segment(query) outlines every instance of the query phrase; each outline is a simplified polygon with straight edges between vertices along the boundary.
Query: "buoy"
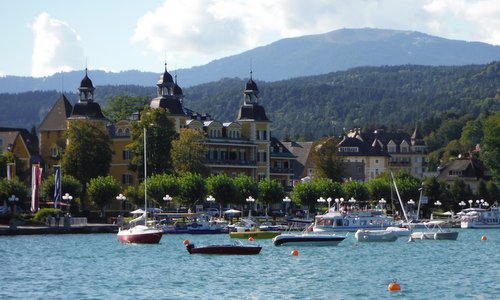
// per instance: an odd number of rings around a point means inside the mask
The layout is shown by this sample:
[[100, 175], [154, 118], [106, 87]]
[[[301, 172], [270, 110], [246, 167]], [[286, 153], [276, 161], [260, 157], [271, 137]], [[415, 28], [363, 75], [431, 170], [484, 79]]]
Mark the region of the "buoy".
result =
[[487, 236], [485, 235], [484, 234], [481, 238], [482, 241], [486, 241], [487, 240]]
[[299, 255], [299, 251], [297, 250], [292, 250], [291, 253], [292, 256], [298, 256]]
[[183, 243], [185, 245], [187, 245], [191, 242], [188, 240], [184, 240]]
[[254, 241], [254, 238], [253, 237], [249, 237], [248, 240], [250, 241]]
[[388, 291], [397, 291], [401, 290], [401, 288], [400, 284], [395, 281], [391, 282], [388, 286]]

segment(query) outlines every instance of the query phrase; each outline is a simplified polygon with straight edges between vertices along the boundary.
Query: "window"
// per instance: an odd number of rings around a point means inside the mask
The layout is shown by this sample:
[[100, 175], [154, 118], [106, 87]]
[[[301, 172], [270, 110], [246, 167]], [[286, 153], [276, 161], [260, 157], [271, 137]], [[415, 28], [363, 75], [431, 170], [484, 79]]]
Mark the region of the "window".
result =
[[267, 160], [267, 153], [264, 151], [260, 151], [258, 152], [258, 156], [257, 158], [258, 162], [266, 162]]
[[259, 173], [257, 177], [258, 177], [258, 181], [261, 181], [266, 179], [266, 175], [262, 173]]
[[128, 185], [132, 184], [132, 175], [128, 174], [122, 174], [122, 184], [124, 184]]
[[128, 150], [124, 150], [122, 153], [122, 159], [125, 160], [131, 160], [132, 158], [132, 152]]
[[359, 152], [359, 148], [357, 147], [340, 147], [339, 150], [339, 152]]

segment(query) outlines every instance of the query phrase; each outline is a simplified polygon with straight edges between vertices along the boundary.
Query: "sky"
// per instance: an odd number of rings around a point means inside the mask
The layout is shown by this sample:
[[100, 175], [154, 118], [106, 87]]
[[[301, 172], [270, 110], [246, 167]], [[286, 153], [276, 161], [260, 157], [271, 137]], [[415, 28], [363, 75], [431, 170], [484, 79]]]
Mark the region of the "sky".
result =
[[284, 38], [323, 33], [342, 28], [376, 28], [417, 31], [444, 38], [471, 41], [478, 41], [500, 46], [500, 0], [253, 0], [149, 0], [145, 1], [129, 0], [0, 0], [0, 76], [8, 75], [42, 77], [62, 71], [81, 70], [85, 68], [116, 72], [130, 70], [162, 72], [166, 61], [169, 70], [202, 65], [214, 60], [266, 45]]

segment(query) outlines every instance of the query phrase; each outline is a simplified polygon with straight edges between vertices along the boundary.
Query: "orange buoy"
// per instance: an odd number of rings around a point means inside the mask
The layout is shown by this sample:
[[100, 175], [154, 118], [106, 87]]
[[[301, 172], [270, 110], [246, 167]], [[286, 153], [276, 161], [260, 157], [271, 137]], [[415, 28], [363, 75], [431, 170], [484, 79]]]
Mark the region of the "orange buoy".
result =
[[185, 245], [187, 245], [191, 242], [188, 240], [184, 240], [183, 243]]
[[395, 281], [394, 281], [389, 284], [387, 289], [389, 290], [387, 291], [400, 291], [401, 289], [401, 288], [400, 284]]
[[487, 240], [487, 236], [485, 235], [484, 234], [481, 238], [482, 241], [486, 241]]
[[299, 255], [299, 251], [297, 250], [292, 250], [291, 253], [292, 256], [298, 256]]
[[253, 237], [249, 237], [248, 240], [250, 241], [254, 241], [254, 238]]

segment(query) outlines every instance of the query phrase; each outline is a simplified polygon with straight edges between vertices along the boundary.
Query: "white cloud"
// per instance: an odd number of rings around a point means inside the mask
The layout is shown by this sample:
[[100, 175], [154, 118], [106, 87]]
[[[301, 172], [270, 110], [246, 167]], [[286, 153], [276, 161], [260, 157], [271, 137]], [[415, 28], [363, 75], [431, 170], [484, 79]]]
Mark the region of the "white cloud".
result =
[[84, 63], [84, 59], [83, 50], [80, 44], [81, 39], [77, 34], [75, 30], [70, 27], [67, 23], [56, 19], [52, 19], [47, 13], [42, 13], [36, 19], [32, 27], [34, 34], [34, 45], [32, 57], [32, 76], [37, 77], [48, 76], [60, 71], [68, 71], [82, 67]]
[[483, 41], [500, 45], [500, 1], [494, 0], [329, 0], [304, 1], [300, 0], [189, 0], [166, 0], [163, 5], [139, 18], [131, 41], [137, 43], [145, 43], [148, 49], [164, 59], [182, 64], [188, 61], [200, 63], [211, 58], [233, 54], [272, 42], [282, 38], [321, 33], [341, 28], [356, 28], [369, 27], [418, 31], [448, 38], [458, 38]]

